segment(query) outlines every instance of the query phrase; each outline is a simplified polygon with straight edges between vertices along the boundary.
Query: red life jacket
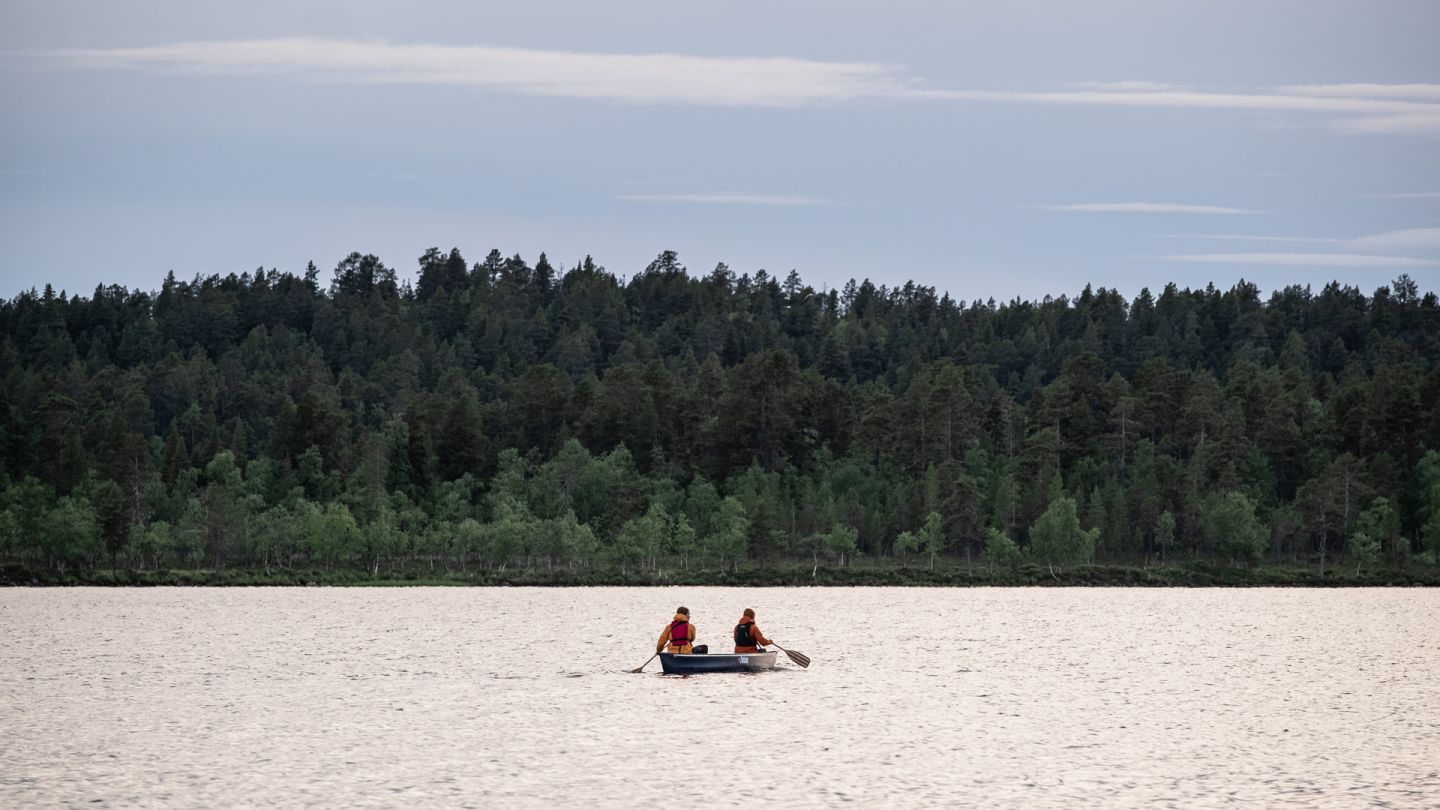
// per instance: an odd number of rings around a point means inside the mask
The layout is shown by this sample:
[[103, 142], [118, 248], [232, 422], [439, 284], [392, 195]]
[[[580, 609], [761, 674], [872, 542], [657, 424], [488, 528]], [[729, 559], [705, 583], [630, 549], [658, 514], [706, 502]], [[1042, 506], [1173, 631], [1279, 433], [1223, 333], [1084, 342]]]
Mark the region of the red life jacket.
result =
[[670, 634], [671, 644], [677, 646], [681, 646], [690, 644], [689, 633], [689, 624], [685, 621], [676, 620], [672, 622]]

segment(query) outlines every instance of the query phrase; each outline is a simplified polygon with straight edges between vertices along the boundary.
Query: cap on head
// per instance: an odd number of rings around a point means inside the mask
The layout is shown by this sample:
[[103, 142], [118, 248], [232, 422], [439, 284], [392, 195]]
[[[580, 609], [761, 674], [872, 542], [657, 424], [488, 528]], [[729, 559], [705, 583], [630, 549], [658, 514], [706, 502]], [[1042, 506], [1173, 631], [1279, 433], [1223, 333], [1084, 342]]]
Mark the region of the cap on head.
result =
[[678, 614], [682, 614], [688, 617], [690, 614], [690, 610], [686, 607], [682, 606], [677, 608], [676, 613]]
[[744, 609], [743, 614], [745, 617], [754, 618], [755, 614], [754, 610], [750, 608]]

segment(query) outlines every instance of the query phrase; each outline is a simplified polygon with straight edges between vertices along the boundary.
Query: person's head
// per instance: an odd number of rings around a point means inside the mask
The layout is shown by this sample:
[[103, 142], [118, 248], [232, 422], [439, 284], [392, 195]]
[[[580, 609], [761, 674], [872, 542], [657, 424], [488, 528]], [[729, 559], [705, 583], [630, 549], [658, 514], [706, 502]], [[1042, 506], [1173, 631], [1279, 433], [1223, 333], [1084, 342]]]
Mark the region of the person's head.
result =
[[746, 608], [743, 612], [743, 616], [747, 618], [753, 619], [755, 618], [755, 614], [754, 610], [750, 608]]
[[682, 606], [677, 608], [676, 613], [689, 617], [690, 613], [689, 608]]

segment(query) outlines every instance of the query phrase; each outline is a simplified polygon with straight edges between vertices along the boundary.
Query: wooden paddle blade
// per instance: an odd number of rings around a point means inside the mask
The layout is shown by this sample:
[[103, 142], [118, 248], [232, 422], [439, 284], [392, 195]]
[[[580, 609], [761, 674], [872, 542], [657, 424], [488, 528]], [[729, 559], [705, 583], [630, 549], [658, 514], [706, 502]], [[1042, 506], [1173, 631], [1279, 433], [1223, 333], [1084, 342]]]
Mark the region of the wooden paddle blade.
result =
[[811, 662], [810, 658], [802, 653], [780, 647], [790, 660], [802, 668], [808, 668]]

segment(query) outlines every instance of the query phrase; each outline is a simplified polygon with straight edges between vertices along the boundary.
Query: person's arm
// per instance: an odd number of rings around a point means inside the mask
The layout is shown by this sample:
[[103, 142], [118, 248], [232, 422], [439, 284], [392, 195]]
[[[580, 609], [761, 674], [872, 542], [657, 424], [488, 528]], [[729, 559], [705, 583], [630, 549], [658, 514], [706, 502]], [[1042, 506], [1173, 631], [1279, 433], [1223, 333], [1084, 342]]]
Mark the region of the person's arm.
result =
[[671, 630], [669, 626], [667, 625], [660, 635], [656, 650], [657, 654], [662, 651], [666, 645], [669, 639]]
[[687, 623], [688, 633], [688, 638], [692, 645], [696, 638], [696, 626], [692, 623]]
[[773, 642], [764, 636], [757, 625], [752, 624], [751, 629], [754, 641], [760, 645], [771, 645]]

